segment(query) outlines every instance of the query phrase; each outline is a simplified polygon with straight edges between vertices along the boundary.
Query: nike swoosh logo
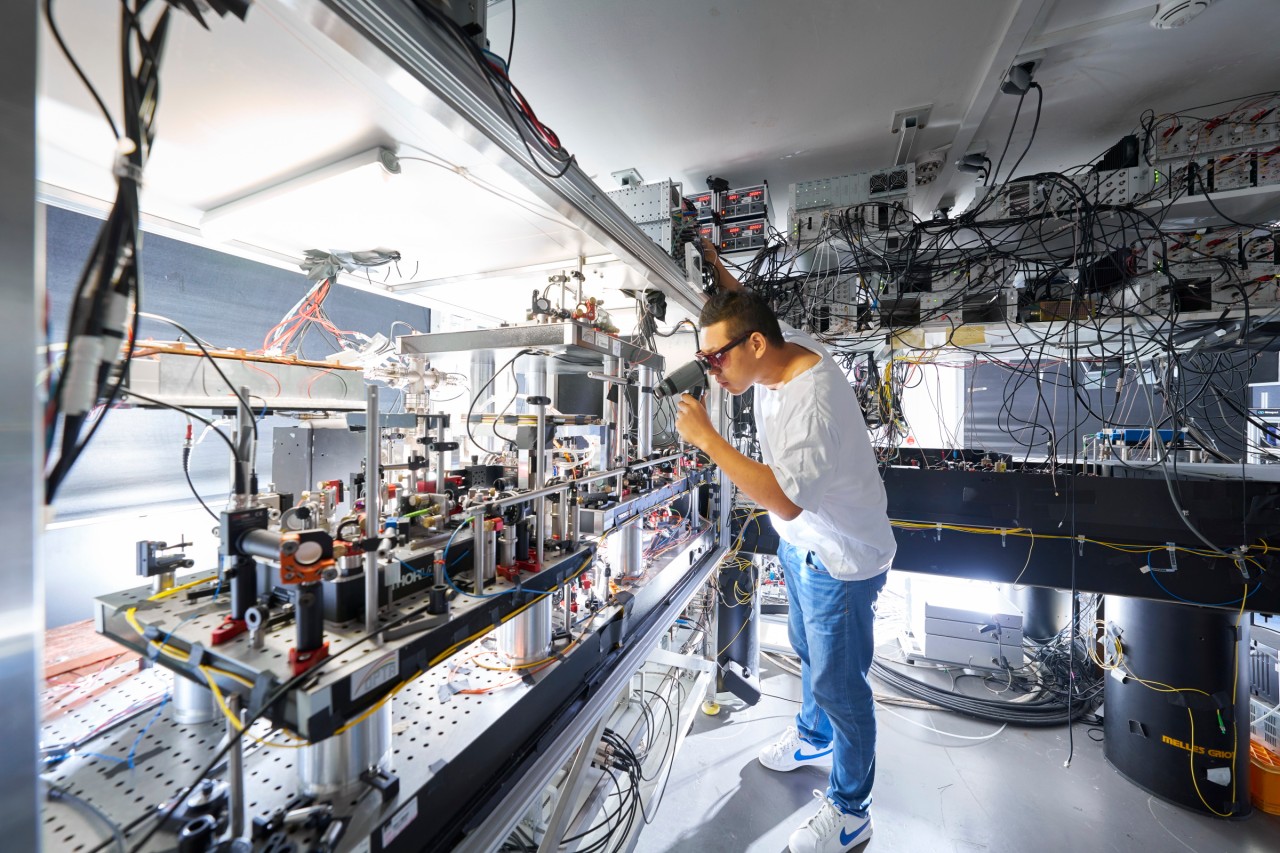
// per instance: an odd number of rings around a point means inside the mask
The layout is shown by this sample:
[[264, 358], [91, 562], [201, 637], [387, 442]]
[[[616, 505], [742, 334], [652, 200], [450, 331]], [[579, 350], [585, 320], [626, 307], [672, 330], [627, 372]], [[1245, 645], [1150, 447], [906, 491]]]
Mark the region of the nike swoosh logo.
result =
[[817, 753], [809, 755], [804, 755], [800, 749], [797, 749], [794, 755], [794, 760], [799, 761], [810, 760], [824, 756], [830, 753], [831, 749], [821, 751]]
[[870, 825], [869, 821], [862, 824], [856, 831], [851, 834], [846, 834], [845, 830], [841, 830], [840, 837], [840, 842], [842, 846], [848, 846]]

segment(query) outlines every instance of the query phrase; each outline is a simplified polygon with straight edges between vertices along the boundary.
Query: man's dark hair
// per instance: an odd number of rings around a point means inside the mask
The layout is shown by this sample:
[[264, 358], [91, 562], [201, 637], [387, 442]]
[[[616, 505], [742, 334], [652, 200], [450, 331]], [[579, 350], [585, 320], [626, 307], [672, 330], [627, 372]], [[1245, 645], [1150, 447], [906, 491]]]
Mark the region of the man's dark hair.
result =
[[749, 291], [741, 290], [737, 291], [721, 290], [710, 298], [701, 310], [698, 324], [704, 328], [715, 323], [726, 322], [726, 337], [731, 341], [749, 332], [759, 331], [771, 345], [781, 346], [785, 343], [778, 320], [766, 302], [759, 296]]

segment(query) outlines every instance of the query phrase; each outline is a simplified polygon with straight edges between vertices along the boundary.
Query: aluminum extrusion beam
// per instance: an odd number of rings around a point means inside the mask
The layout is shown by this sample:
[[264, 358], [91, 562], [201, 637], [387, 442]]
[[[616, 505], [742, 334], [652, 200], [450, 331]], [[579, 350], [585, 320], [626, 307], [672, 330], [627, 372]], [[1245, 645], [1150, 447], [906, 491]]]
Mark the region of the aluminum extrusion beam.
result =
[[400, 354], [436, 356], [451, 353], [511, 349], [533, 349], [562, 354], [575, 352], [590, 356], [595, 360], [605, 357], [620, 357], [632, 362], [640, 362], [655, 370], [662, 370], [666, 362], [662, 356], [624, 340], [573, 322], [503, 327], [483, 330], [447, 332], [398, 337]]
[[394, 99], [411, 98], [468, 144], [500, 166], [555, 211], [622, 260], [675, 303], [697, 315], [706, 296], [690, 287], [677, 263], [655, 243], [574, 163], [561, 177], [551, 178], [542, 169], [557, 171], [557, 164], [535, 160], [472, 57], [445, 31], [430, 24], [412, 3], [380, 0], [273, 0], [271, 6], [290, 11], [306, 25], [302, 34], [323, 54], [336, 52], [364, 67]]

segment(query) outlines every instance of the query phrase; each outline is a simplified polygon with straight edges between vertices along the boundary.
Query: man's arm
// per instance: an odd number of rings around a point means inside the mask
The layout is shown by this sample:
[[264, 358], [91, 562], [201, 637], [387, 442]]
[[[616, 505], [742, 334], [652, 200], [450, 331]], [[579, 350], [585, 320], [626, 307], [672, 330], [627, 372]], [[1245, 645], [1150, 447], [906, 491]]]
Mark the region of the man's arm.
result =
[[702, 245], [704, 260], [711, 270], [715, 284], [727, 290], [738, 291], [744, 288], [735, 275], [726, 268], [714, 244], [707, 240], [702, 240]]
[[709, 442], [703, 449], [713, 461], [737, 487], [761, 507], [786, 521], [792, 521], [802, 513], [802, 508], [789, 499], [780, 486], [774, 472], [768, 465], [751, 459], [738, 451], [725, 440], [717, 435], [718, 440]]

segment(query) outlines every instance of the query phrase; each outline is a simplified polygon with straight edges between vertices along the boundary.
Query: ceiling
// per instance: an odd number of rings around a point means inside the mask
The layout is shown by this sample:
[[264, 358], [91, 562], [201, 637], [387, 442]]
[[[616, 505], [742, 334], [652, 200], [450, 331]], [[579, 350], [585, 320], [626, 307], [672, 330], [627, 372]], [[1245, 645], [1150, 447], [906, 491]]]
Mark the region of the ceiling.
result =
[[[649, 180], [671, 177], [699, 190], [710, 173], [742, 186], [768, 179], [778, 199], [791, 182], [884, 167], [892, 163], [898, 141], [890, 129], [895, 110], [933, 104], [932, 117], [913, 145], [912, 159], [955, 143], [964, 152], [993, 148], [995, 160], [1010, 128], [1018, 98], [998, 94], [998, 84], [1015, 57], [1043, 55], [1035, 77], [1046, 91], [1039, 131], [1019, 173], [1062, 168], [1089, 161], [1135, 126], [1143, 109], [1174, 110], [1280, 87], [1274, 3], [1269, 0], [1220, 0], [1184, 28], [1159, 31], [1148, 24], [1157, 6], [1149, 0], [813, 0], [783, 4], [772, 0], [647, 0], [643, 3], [601, 3], [596, 0], [519, 0], [512, 73], [543, 119], [556, 128], [586, 170], [605, 186], [612, 186], [611, 172], [634, 166]], [[489, 5], [491, 43], [506, 53], [512, 0], [497, 0]], [[1029, 139], [1035, 97], [1031, 97], [1013, 136], [1006, 171]], [[949, 168], [927, 198], [972, 187], [972, 179]]]
[[[940, 179], [921, 190], [916, 212], [926, 213], [946, 194], [962, 205], [973, 179], [950, 168], [958, 153], [985, 149], [994, 160], [1009, 133], [1017, 98], [998, 94], [998, 84], [1015, 57], [1042, 55], [1036, 78], [1044, 87], [1043, 116], [1020, 173], [1085, 163], [1133, 127], [1144, 108], [1165, 111], [1280, 88], [1272, 0], [1221, 0], [1183, 29], [1159, 32], [1147, 24], [1156, 5], [1132, 0], [654, 0], [626, 3], [595, 0], [514, 0], [517, 19], [512, 75], [534, 108], [602, 188], [615, 188], [609, 173], [634, 166], [650, 181], [672, 177], [694, 191], [712, 173], [742, 185], [768, 180], [774, 188], [775, 221], [785, 218], [785, 184], [889, 165], [898, 146], [890, 127], [895, 110], [932, 105], [930, 120], [913, 142], [910, 158], [949, 149]], [[246, 22], [213, 19], [208, 33], [186, 18], [176, 21], [164, 59], [156, 145], [147, 170], [143, 207], [148, 217], [196, 240], [204, 212], [379, 145], [441, 157], [496, 189], [501, 198], [437, 164], [405, 163], [404, 177], [420, 182], [409, 201], [351, 197], [341, 203], [376, 225], [378, 212], [396, 211], [397, 219], [353, 238], [401, 250], [420, 278], [446, 281], [423, 292], [483, 319], [515, 319], [527, 301], [527, 279], [501, 292], [460, 276], [528, 264], [554, 264], [605, 251], [437, 119], [419, 115], [394, 96], [371, 96], [363, 79], [300, 35], [290, 12], [303, 0], [257, 0]], [[42, 26], [38, 102], [39, 176], [47, 199], [92, 210], [114, 194], [109, 170], [114, 142], [97, 110]], [[116, 6], [97, 0], [59, 0], [54, 7], [66, 39], [110, 105], [117, 99]], [[300, 219], [241, 236], [233, 251], [263, 254], [283, 264], [307, 244], [342, 239]], [[489, 5], [491, 46], [506, 54], [513, 0], [496, 0]], [[1005, 173], [1029, 140], [1034, 104], [1028, 101], [1012, 137]], [[599, 266], [600, 286], [618, 287]], [[369, 245], [324, 245], [330, 249], [368, 249]]]
[[[984, 78], [1000, 33], [1007, 27], [1018, 0], [888, 0], [781, 2], [774, 0], [648, 0], [642, 3], [602, 3], [597, 0], [517, 0], [517, 26], [512, 73], [541, 115], [571, 145], [587, 173], [608, 185], [611, 172], [634, 165], [649, 181], [673, 176], [700, 190], [707, 175], [716, 173], [741, 186], [766, 178], [783, 190], [787, 182], [882, 166], [893, 161], [897, 140], [890, 130], [894, 110], [932, 104], [932, 117], [914, 144], [918, 154], [950, 142]], [[491, 43], [505, 54], [512, 3], [502, 0], [489, 7]]]

